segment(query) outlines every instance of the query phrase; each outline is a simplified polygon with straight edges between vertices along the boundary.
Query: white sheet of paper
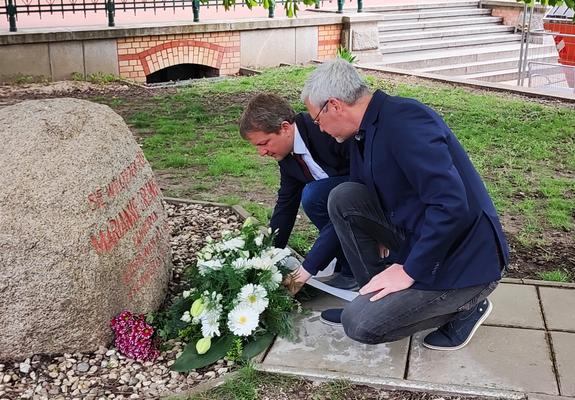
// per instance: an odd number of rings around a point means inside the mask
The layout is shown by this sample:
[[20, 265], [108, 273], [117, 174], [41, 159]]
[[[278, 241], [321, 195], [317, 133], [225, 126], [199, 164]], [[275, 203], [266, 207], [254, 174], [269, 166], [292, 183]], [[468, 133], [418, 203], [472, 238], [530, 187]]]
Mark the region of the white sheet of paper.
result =
[[332, 295], [347, 301], [351, 301], [357, 297], [359, 293], [353, 291], [340, 289], [329, 286], [322, 282], [317, 280], [313, 277], [306, 283], [309, 285], [325, 292]]
[[[333, 273], [336, 261], [335, 258], [328, 266], [327, 268], [317, 274], [316, 277], [312, 277], [306, 284], [316, 288], [329, 294], [337, 297], [347, 301], [351, 301], [358, 296], [358, 292], [347, 290], [340, 289], [329, 286], [315, 278], [331, 276]], [[297, 269], [300, 265], [300, 262], [294, 257], [290, 256], [283, 260], [284, 264], [289, 268], [293, 270]]]

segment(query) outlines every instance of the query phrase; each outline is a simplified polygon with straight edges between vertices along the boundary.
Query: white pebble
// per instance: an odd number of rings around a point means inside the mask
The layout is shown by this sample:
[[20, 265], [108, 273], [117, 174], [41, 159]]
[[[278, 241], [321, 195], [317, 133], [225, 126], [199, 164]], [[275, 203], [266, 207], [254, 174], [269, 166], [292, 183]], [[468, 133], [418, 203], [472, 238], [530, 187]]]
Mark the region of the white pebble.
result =
[[20, 363], [19, 367], [19, 371], [25, 374], [29, 373], [31, 368], [30, 364], [28, 363]]

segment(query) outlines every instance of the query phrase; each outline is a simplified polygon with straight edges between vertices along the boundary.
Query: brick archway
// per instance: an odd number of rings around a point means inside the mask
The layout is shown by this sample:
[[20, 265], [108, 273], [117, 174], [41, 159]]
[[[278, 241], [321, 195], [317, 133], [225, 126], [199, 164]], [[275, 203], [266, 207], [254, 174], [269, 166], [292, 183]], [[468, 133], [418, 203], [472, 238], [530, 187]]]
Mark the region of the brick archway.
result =
[[205, 65], [219, 70], [221, 75], [229, 75], [239, 72], [239, 34], [231, 32], [225, 35], [217, 34], [212, 36], [208, 34], [204, 37], [198, 38], [181, 35], [171, 35], [167, 37], [160, 37], [128, 38], [118, 41], [118, 55], [120, 76], [126, 78], [142, 82], [146, 82], [146, 76], [159, 70], [180, 64], [194, 64]]

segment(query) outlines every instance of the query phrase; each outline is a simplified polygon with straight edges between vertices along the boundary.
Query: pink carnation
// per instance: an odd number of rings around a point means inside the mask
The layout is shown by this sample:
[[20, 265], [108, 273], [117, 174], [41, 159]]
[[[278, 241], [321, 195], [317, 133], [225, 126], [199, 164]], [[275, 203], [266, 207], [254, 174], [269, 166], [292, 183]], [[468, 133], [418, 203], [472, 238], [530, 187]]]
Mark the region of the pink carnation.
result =
[[158, 357], [159, 352], [155, 347], [152, 338], [154, 330], [150, 325], [145, 322], [145, 316], [142, 314], [133, 314], [129, 311], [125, 310], [111, 320], [110, 325], [115, 335], [115, 347], [121, 353], [130, 358], [145, 361], [153, 361]]

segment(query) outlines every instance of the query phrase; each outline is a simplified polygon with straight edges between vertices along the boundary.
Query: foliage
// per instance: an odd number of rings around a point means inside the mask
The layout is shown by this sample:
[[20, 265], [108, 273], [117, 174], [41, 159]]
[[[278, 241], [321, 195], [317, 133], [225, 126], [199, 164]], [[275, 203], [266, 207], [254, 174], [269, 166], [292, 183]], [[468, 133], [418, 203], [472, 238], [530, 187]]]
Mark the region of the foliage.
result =
[[290, 338], [294, 337], [293, 312], [300, 307], [281, 283], [290, 271], [280, 262], [291, 253], [286, 249], [273, 248], [274, 235], [269, 232], [263, 233], [261, 228], [248, 219], [239, 232], [224, 232], [221, 241], [217, 242], [208, 237], [206, 246], [199, 252], [197, 265], [187, 268], [184, 279], [190, 290], [184, 291], [165, 314], [156, 318], [159, 335], [165, 339], [178, 337], [188, 343], [183, 353], [173, 366], [175, 371], [186, 371], [208, 365], [228, 355], [235, 359], [248, 359], [258, 354], [270, 345], [275, 335]]
[[[536, 5], [536, 4], [540, 4], [544, 6], [552, 6], [552, 7], [561, 5], [565, 5], [569, 8], [573, 10], [575, 10], [575, 0], [516, 0], [519, 2], [526, 3], [528, 6], [532, 7]], [[575, 14], [574, 16], [574, 22], [575, 20]]]
[[[236, 375], [225, 381], [222, 385], [205, 392], [197, 393], [185, 399], [190, 400], [252, 400], [261, 399], [263, 394], [267, 394], [274, 393], [278, 388], [281, 393], [281, 398], [288, 398], [289, 391], [295, 387], [305, 384], [301, 379], [285, 375], [273, 374], [257, 371], [249, 362], [245, 366], [238, 370]], [[269, 398], [277, 398], [273, 396]]]
[[80, 72], [74, 72], [70, 75], [73, 81], [85, 81], [99, 85], [103, 85], [118, 81], [120, 77], [118, 77], [113, 74], [104, 73], [100, 72], [92, 73], [85, 75]]
[[[287, 0], [284, 2], [284, 6], [286, 14], [289, 18], [295, 17], [297, 15], [297, 11], [299, 11], [299, 4], [300, 2], [307, 6], [315, 5], [315, 0]], [[275, 7], [275, 0], [262, 0], [261, 3], [256, 0], [245, 0], [245, 4], [250, 10], [254, 7], [261, 4], [264, 9], [268, 9], [271, 7]], [[232, 7], [236, 5], [236, 0], [223, 0], [224, 9], [227, 11]], [[200, 0], [202, 3], [207, 4], [210, 0]]]
[[30, 75], [19, 73], [12, 76], [8, 77], [8, 81], [16, 85], [25, 85], [38, 83], [39, 84], [47, 84], [52, 80], [48, 77], [43, 75]]
[[346, 48], [342, 46], [340, 46], [337, 51], [337, 57], [341, 58], [347, 61], [352, 64], [356, 62], [356, 56], [353, 55], [351, 51]]
[[540, 272], [538, 274], [540, 279], [547, 281], [562, 282], [569, 282], [570, 280], [570, 276], [568, 272], [561, 269], [556, 269], [556, 270]]

